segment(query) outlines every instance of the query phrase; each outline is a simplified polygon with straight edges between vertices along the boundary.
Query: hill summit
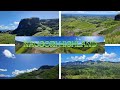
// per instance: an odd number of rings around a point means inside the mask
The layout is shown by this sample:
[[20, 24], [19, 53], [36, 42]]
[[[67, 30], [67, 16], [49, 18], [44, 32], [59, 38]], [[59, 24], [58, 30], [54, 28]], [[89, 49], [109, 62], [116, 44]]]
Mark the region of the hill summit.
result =
[[[57, 30], [53, 30], [57, 28], [58, 30], [57, 26], [58, 28], [58, 19], [42, 19], [41, 20], [37, 17], [33, 17], [31, 18], [27, 18], [21, 19], [21, 20], [17, 28], [10, 33], [12, 34], [16, 34], [18, 36], [32, 36], [38, 33], [40, 34], [40, 33], [44, 34], [42, 33], [47, 32], [48, 35], [53, 33], [55, 33], [53, 32]], [[49, 24], [48, 25], [48, 20], [49, 20]], [[52, 24], [52, 27], [49, 26]]]
[[119, 14], [115, 16], [115, 20], [118, 21], [120, 21], [120, 14]]

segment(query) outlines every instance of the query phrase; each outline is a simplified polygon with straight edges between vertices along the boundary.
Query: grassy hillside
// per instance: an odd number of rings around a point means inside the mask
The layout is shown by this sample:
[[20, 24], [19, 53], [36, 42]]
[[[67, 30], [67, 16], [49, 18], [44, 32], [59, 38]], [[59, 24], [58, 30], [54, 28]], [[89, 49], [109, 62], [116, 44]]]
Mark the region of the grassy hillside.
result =
[[91, 63], [84, 65], [78, 65], [74, 66], [76, 65], [70, 66], [66, 66], [62, 67], [62, 78], [65, 79], [120, 79], [120, 63], [116, 63], [104, 62], [100, 62], [102, 63], [90, 64]]
[[104, 45], [100, 44], [99, 43], [97, 47], [61, 47], [51, 53], [79, 53], [84, 54], [97, 53], [104, 53], [105, 52]]
[[58, 36], [59, 34], [59, 19], [47, 19], [39, 20], [39, 18], [24, 18], [26, 19], [21, 19], [21, 20], [18, 26], [15, 30], [11, 30], [5, 31], [7, 30], [0, 31], [0, 44], [15, 44], [15, 36]]
[[58, 79], [59, 77], [59, 75], [58, 66], [56, 66], [50, 69], [41, 69], [28, 73], [26, 73], [19, 75], [12, 79]]
[[74, 17], [74, 16], [72, 17], [68, 16], [66, 17], [62, 16], [62, 35], [64, 36], [68, 35], [66, 36], [98, 36], [100, 35], [105, 36], [106, 45], [107, 44], [120, 44], [120, 40], [116, 39], [120, 37], [120, 21], [115, 21], [113, 18], [109, 17], [105, 17], [101, 16], [100, 18], [100, 16], [98, 17], [90, 16], [92, 17], [78, 16]]
[[15, 35], [13, 35], [6, 33], [0, 33], [0, 44], [14, 44], [15, 42]]

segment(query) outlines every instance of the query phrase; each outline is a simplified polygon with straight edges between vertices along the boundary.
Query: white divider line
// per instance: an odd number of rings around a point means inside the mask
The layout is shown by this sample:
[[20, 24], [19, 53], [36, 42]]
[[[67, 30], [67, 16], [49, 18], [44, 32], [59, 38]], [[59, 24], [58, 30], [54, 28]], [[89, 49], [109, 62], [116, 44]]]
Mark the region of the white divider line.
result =
[[59, 79], [61, 79], [61, 54], [59, 54]]
[[120, 44], [105, 44], [105, 46], [120, 46]]
[[0, 44], [0, 46], [15, 46], [15, 44]]
[[61, 11], [59, 11], [59, 36], [61, 36]]
[[[61, 36], [61, 11], [59, 11], [59, 36]], [[59, 54], [59, 79], [61, 79], [61, 54]]]

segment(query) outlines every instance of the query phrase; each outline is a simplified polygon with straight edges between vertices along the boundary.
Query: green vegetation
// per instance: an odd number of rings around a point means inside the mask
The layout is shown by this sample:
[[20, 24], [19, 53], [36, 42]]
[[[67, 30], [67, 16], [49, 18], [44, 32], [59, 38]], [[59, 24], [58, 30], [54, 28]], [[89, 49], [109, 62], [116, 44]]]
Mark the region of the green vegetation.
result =
[[32, 48], [31, 47], [27, 48], [29, 47], [24, 47], [22, 42], [16, 41], [15, 42], [15, 46], [16, 44], [15, 49], [15, 50], [17, 54], [26, 53], [33, 53], [31, 52]]
[[106, 44], [120, 44], [120, 40], [117, 39], [120, 37], [120, 21], [115, 21], [113, 16], [68, 16], [62, 15], [62, 33], [60, 33], [64, 36], [98, 36], [100, 35], [105, 36], [105, 40]]
[[84, 54], [97, 53], [104, 53], [105, 52], [104, 45], [105, 44], [98, 44], [98, 46], [96, 47], [78, 47], [80, 48], [76, 47], [71, 48], [73, 47], [61, 47], [52, 52], [53, 53], [79, 53]]
[[58, 36], [60, 34], [56, 31], [53, 31], [53, 33], [51, 29], [51, 31], [47, 30], [43, 30], [45, 31], [39, 32], [33, 35], [34, 36]]
[[[14, 30], [0, 30], [0, 44], [14, 44], [15, 42], [15, 36], [58, 36], [59, 34], [59, 19], [47, 19], [39, 20], [39, 18], [25, 18], [27, 19], [22, 19], [19, 24], [17, 28]], [[22, 25], [22, 29], [21, 27]], [[23, 49], [22, 51], [24, 51]]]
[[11, 44], [15, 43], [15, 35], [13, 35], [6, 33], [0, 33], [0, 44]]
[[12, 79], [59, 79], [59, 74], [58, 65], [54, 67], [49, 69], [39, 69], [35, 71], [27, 73], [21, 74]]
[[98, 47], [64, 47], [52, 48], [48, 48], [34, 47], [23, 47], [23, 43], [16, 41], [16, 48], [15, 49], [17, 54], [26, 53], [79, 53], [83, 54], [98, 53], [104, 53], [105, 51], [104, 47], [104, 43], [100, 43], [96, 46]]
[[100, 62], [102, 63], [98, 63], [90, 64], [91, 63], [83, 65], [82, 64], [80, 65], [74, 65], [62, 66], [62, 79], [120, 79], [120, 63], [104, 62]]
[[27, 48], [22, 46], [19, 50], [16, 50], [17, 55], [18, 54], [25, 53], [30, 53], [30, 52], [32, 48]]

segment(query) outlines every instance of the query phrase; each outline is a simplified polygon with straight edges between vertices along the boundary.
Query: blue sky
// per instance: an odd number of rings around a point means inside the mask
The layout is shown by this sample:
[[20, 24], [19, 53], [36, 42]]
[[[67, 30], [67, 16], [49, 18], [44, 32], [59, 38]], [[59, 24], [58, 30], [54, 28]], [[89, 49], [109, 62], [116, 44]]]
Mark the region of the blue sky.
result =
[[104, 42], [104, 37], [102, 36], [83, 36], [79, 37], [75, 36], [63, 36], [61, 37], [57, 36], [51, 37], [53, 36], [47, 37], [37, 37], [23, 36], [19, 36], [15, 37], [15, 40], [24, 42], [22, 41], [80, 41], [78, 42], [87, 41], [93, 41], [100, 42]]
[[0, 77], [12, 77], [21, 73], [27, 72], [38, 69], [39, 68], [41, 67], [39, 66], [46, 65], [58, 65], [59, 61], [59, 58], [57, 54], [15, 54], [15, 47], [13, 46], [1, 46], [0, 49]]
[[61, 56], [62, 60], [62, 62], [70, 62], [73, 61], [71, 62], [76, 61], [82, 61], [93, 60], [97, 61], [95, 60], [107, 61], [120, 62], [120, 46], [105, 46], [105, 50], [106, 50], [104, 54], [62, 54], [62, 58]]
[[115, 15], [119, 13], [120, 13], [120, 11], [62, 11], [62, 14], [88, 14], [101, 15]]
[[59, 18], [59, 12], [57, 11], [0, 11], [0, 30], [9, 29], [7, 30], [15, 29], [18, 25], [21, 19], [25, 18], [38, 17], [41, 19], [50, 19]]

